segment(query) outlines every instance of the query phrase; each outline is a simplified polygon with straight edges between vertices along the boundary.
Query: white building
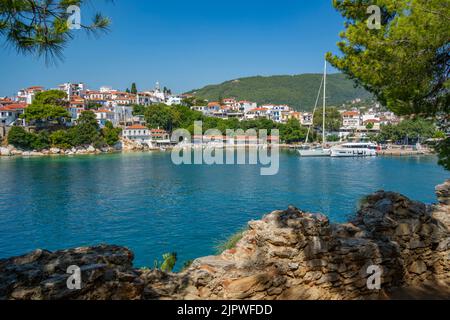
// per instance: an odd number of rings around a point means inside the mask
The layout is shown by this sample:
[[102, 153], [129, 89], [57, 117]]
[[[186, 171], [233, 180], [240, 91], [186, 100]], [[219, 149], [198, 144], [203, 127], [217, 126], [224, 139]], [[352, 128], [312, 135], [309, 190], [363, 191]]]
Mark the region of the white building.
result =
[[182, 103], [182, 98], [177, 96], [171, 96], [169, 97], [168, 98], [166, 104], [170, 106], [175, 105], [181, 105]]
[[[17, 104], [11, 104], [4, 106], [0, 106], [0, 125], [9, 126], [10, 126], [16, 123], [19, 119], [21, 114], [23, 114], [27, 106], [28, 105], [24, 103], [21, 103]], [[24, 124], [24, 120], [21, 120], [22, 124]]]
[[343, 127], [349, 129], [357, 129], [360, 125], [361, 127], [361, 121], [360, 112], [358, 111], [345, 111], [341, 113], [343, 120]]
[[313, 114], [309, 112], [302, 112], [300, 115], [300, 123], [305, 126], [308, 126], [313, 125]]
[[20, 90], [17, 95], [17, 102], [21, 103], [25, 103], [28, 105], [32, 103], [34, 98], [37, 93], [45, 91], [44, 90], [44, 88], [40, 86], [35, 86], [31, 87], [28, 87], [30, 88]]
[[253, 109], [257, 108], [257, 104], [258, 103], [254, 102], [243, 100], [238, 102], [239, 110], [245, 113], [252, 109]]
[[123, 137], [139, 143], [145, 143], [149, 145], [151, 145], [152, 136], [150, 130], [146, 127], [145, 126], [136, 124], [125, 128], [122, 133]]
[[111, 111], [106, 109], [101, 109], [93, 111], [94, 112], [96, 116], [98, 124], [99, 122], [100, 127], [104, 127], [105, 125], [108, 121], [112, 123], [114, 123], [114, 112]]
[[246, 113], [245, 114], [245, 119], [250, 120], [261, 118], [265, 118], [269, 119], [269, 114], [270, 116], [269, 109], [263, 107], [259, 107], [250, 110]]
[[82, 83], [65, 83], [58, 86], [58, 89], [65, 92], [67, 96], [68, 100], [69, 99], [74, 96], [78, 97], [83, 98], [85, 94], [85, 85]]

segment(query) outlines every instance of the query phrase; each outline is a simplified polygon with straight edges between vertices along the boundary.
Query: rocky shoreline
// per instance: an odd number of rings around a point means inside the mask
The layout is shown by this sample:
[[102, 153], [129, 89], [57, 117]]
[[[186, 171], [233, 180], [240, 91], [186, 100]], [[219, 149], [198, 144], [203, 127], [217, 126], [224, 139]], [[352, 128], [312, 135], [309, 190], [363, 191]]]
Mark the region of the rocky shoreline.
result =
[[[425, 284], [432, 288], [445, 288], [439, 291], [443, 298], [450, 298], [450, 179], [435, 189], [439, 203], [428, 206], [392, 192], [379, 191], [365, 198], [360, 209], [352, 220], [343, 224], [332, 224], [324, 215], [305, 212], [293, 207], [268, 214], [261, 220], [249, 222], [249, 227], [235, 247], [216, 256], [198, 258], [187, 270], [180, 273], [167, 273], [157, 270], [137, 269], [133, 267], [133, 253], [125, 247], [105, 245], [52, 252], [44, 250], [37, 250], [23, 256], [0, 260], [0, 299], [98, 299], [102, 300], [143, 299], [286, 299], [390, 299], [398, 289], [408, 292]], [[67, 289], [67, 268], [73, 265], [81, 267], [82, 283], [80, 290]], [[374, 267], [381, 271], [380, 288], [369, 287], [371, 273], [367, 271]]]
[[0, 147], [0, 156], [9, 157], [19, 156], [26, 157], [32, 157], [55, 156], [59, 156], [82, 155], [88, 155], [117, 152], [121, 150], [116, 148], [110, 147], [96, 148], [93, 146], [74, 147], [70, 149], [52, 148], [46, 149], [39, 151], [35, 150], [29, 151], [25, 150], [21, 150], [11, 145], [4, 147]]

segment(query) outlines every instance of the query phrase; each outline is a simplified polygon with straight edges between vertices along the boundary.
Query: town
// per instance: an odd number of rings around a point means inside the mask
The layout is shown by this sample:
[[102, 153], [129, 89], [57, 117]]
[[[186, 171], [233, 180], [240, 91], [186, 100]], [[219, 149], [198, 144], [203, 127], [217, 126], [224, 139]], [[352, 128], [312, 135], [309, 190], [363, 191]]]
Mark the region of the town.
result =
[[[315, 123], [315, 115], [310, 111], [297, 111], [288, 105], [272, 104], [263, 104], [259, 105], [255, 102], [230, 98], [225, 98], [218, 101], [210, 101], [198, 99], [193, 94], [172, 94], [171, 90], [164, 87], [162, 90], [158, 81], [153, 89], [145, 91], [138, 91], [134, 82], [130, 90], [122, 91], [104, 86], [96, 90], [89, 89], [84, 83], [65, 83], [48, 90], [41, 86], [34, 86], [19, 90], [16, 96], [10, 97], [0, 97], [0, 138], [6, 138], [12, 127], [21, 127], [30, 132], [36, 131], [36, 121], [28, 121], [24, 115], [28, 107], [32, 105], [38, 95], [45, 92], [60, 92], [64, 98], [63, 106], [69, 116], [62, 121], [63, 126], [72, 127], [78, 123], [83, 112], [90, 111], [94, 114], [99, 128], [101, 129], [108, 125], [119, 129], [123, 141], [128, 142], [127, 147], [133, 149], [137, 146], [147, 146], [151, 148], [162, 148], [169, 147], [175, 143], [170, 137], [171, 129], [158, 126], [153, 127], [145, 119], [142, 109], [150, 106], [161, 105], [168, 107], [185, 106], [205, 117], [242, 122], [246, 121], [253, 122], [260, 120], [272, 121], [273, 126], [293, 123], [302, 130], [303, 135], [281, 141], [289, 144], [303, 142], [299, 137], [304, 138], [307, 127], [317, 127], [321, 130], [320, 126]], [[327, 141], [343, 141], [367, 139], [371, 139], [378, 134], [383, 126], [400, 124], [401, 119], [376, 102], [365, 103], [359, 98], [337, 107], [328, 107], [327, 117], [333, 118], [326, 131]], [[320, 140], [320, 135], [316, 135], [316, 141]]]

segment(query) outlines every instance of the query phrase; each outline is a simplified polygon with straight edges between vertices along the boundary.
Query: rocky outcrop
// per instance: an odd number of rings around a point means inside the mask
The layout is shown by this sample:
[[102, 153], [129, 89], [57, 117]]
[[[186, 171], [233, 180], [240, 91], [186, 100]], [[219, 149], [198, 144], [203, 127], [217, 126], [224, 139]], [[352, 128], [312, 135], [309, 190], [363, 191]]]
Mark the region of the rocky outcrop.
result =
[[[155, 270], [137, 270], [132, 267], [132, 253], [125, 248], [106, 246], [68, 250], [53, 253], [40, 250], [25, 256], [0, 261], [0, 299], [343, 299], [372, 299], [389, 298], [392, 291], [398, 288], [409, 288], [431, 283], [450, 289], [450, 237], [449, 226], [450, 207], [448, 200], [450, 181], [436, 188], [440, 204], [428, 207], [396, 193], [380, 191], [367, 197], [362, 201], [360, 210], [350, 222], [343, 224], [332, 224], [324, 215], [305, 212], [293, 207], [268, 214], [261, 220], [249, 222], [249, 227], [234, 249], [225, 251], [221, 255], [199, 258], [186, 270], [178, 274], [170, 274]], [[82, 290], [69, 290], [65, 284], [69, 275], [65, 271], [69, 265], [78, 265], [82, 271]], [[376, 284], [377, 273], [380, 275], [379, 290]]]
[[92, 146], [76, 147], [69, 149], [62, 149], [54, 147], [49, 149], [40, 150], [40, 151], [35, 150], [31, 151], [26, 151], [18, 149], [11, 145], [6, 147], [0, 148], [0, 156], [12, 156], [35, 157], [45, 156], [66, 155], [88, 155], [104, 153], [110, 153], [115, 151], [120, 150], [120, 147], [112, 147], [96, 148]]
[[[53, 252], [38, 250], [23, 256], [0, 261], [0, 299], [136, 299], [142, 297], [144, 281], [140, 280], [139, 275], [132, 267], [133, 253], [125, 248], [114, 246], [97, 246], [99, 247], [83, 248]], [[81, 270], [82, 290], [68, 290], [67, 282], [69, 275], [66, 270], [73, 265], [79, 266]]]

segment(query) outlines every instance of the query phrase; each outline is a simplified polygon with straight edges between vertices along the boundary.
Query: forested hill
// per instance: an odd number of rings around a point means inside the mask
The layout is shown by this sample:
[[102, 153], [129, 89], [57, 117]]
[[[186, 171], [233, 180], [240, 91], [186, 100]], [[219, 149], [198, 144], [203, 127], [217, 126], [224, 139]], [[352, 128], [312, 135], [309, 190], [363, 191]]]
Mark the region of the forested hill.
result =
[[[207, 99], [210, 101], [233, 97], [239, 100], [248, 100], [257, 102], [259, 104], [271, 103], [278, 104], [287, 104], [298, 110], [312, 110], [315, 102], [322, 77], [322, 74], [304, 74], [300, 75], [272, 76], [266, 77], [258, 76], [238, 79], [229, 81], [216, 85], [209, 85], [201, 89], [193, 90], [187, 93], [194, 94], [200, 98]], [[371, 98], [370, 94], [362, 88], [355, 88], [353, 81], [349, 79], [342, 73], [328, 75], [327, 88], [327, 93], [328, 105], [339, 106], [354, 99], [359, 98], [363, 100]]]

